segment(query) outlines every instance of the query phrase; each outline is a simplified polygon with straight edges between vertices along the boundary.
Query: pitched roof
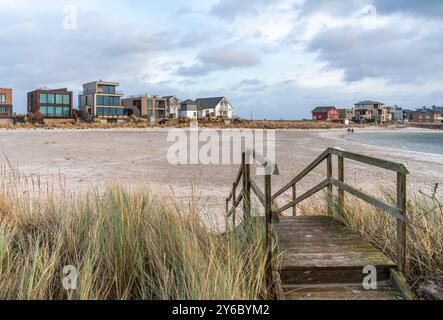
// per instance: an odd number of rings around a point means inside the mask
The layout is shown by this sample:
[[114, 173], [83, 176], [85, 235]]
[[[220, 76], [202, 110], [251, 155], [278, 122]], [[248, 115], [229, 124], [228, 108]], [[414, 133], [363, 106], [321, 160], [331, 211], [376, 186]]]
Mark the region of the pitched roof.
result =
[[170, 95], [172, 96], [164, 96], [161, 98], [165, 99], [170, 100], [174, 98], [179, 99], [174, 95]]
[[322, 107], [317, 107], [311, 112], [328, 112], [333, 109], [337, 109], [333, 106], [320, 106]]
[[443, 107], [436, 107], [430, 108], [424, 107], [420, 109], [417, 109], [417, 112], [430, 112], [439, 113], [443, 112]]
[[197, 111], [198, 109], [197, 103], [194, 101], [190, 99], [187, 99], [187, 100], [181, 103], [181, 108], [180, 106], [181, 111]]
[[188, 99], [182, 102], [180, 103], [183, 104], [198, 104], [196, 102], [190, 99]]
[[219, 104], [221, 100], [225, 99], [225, 97], [215, 97], [211, 98], [202, 98], [196, 99], [196, 103], [198, 104], [200, 109], [212, 109], [216, 107]]

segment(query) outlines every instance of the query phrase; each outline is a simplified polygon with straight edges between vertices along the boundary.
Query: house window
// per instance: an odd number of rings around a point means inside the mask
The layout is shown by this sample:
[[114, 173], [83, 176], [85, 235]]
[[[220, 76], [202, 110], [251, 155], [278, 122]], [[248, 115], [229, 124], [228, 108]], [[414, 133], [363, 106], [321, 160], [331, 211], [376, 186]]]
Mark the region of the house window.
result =
[[56, 103], [55, 102], [55, 98], [54, 94], [48, 94], [47, 97], [47, 103], [52, 104]]
[[115, 94], [115, 86], [111, 86], [105, 85], [104, 86], [100, 86], [100, 89], [101, 87], [103, 93], [108, 94]]
[[120, 106], [120, 97], [108, 96], [97, 96], [97, 105], [100, 106]]
[[40, 96], [40, 103], [46, 103], [48, 102], [48, 98], [47, 96], [49, 95], [41, 93]]
[[121, 108], [97, 107], [96, 112], [98, 116], [121, 116], [125, 113], [124, 112], [123, 108]]
[[6, 101], [6, 94], [0, 94], [0, 103], [5, 103]]
[[63, 95], [59, 94], [56, 94], [55, 97], [56, 104], [63, 104]]
[[70, 105], [70, 95], [63, 95], [63, 104], [68, 105]]
[[71, 116], [71, 114], [70, 107], [52, 106], [47, 106], [43, 105], [41, 106], [40, 107], [40, 113], [45, 117], [56, 117], [63, 118], [61, 117], [67, 118]]

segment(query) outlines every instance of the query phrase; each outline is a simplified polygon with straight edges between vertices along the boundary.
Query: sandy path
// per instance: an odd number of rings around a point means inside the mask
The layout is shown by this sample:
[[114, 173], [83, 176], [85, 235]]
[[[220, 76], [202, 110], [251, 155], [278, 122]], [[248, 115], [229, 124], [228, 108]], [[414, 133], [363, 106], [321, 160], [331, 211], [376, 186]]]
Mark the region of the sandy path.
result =
[[[155, 190], [168, 193], [173, 192], [184, 203], [188, 201], [193, 185], [206, 210], [217, 214], [223, 212], [225, 198], [228, 194], [238, 169], [238, 165], [169, 165], [167, 159], [167, 152], [170, 145], [167, 141], [167, 131], [159, 129], [70, 130], [0, 130], [0, 152], [5, 155], [25, 173], [39, 173], [43, 179], [54, 179], [61, 171], [66, 178], [67, 187], [71, 190], [81, 190], [93, 185], [101, 187], [112, 181], [132, 185], [147, 183]], [[274, 179], [274, 190], [282, 186], [320, 154], [326, 147], [339, 147], [347, 150], [404, 163], [411, 172], [409, 182], [412, 187], [429, 190], [435, 183], [443, 184], [443, 156], [431, 155], [377, 147], [349, 141], [342, 138], [345, 133], [343, 129], [330, 130], [289, 130], [276, 132], [276, 159], [282, 174]], [[394, 186], [395, 174], [350, 162], [346, 166], [346, 176], [349, 183], [355, 186], [374, 191], [381, 185]], [[325, 166], [317, 168], [299, 187], [300, 193], [324, 179]]]

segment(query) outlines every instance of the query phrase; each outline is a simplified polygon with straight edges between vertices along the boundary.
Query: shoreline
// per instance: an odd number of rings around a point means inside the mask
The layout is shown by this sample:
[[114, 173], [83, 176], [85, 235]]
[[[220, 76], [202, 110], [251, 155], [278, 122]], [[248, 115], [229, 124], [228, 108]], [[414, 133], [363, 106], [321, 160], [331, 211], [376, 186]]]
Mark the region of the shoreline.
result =
[[[31, 129], [9, 130], [0, 130], [0, 144], [1, 162], [6, 163], [3, 154], [7, 156], [10, 162], [26, 175], [40, 175], [43, 181], [52, 181], [61, 174], [66, 178], [67, 190], [79, 191], [95, 186], [101, 188], [116, 182], [131, 186], [148, 184], [152, 191], [175, 195], [178, 201], [186, 204], [190, 199], [191, 190], [195, 189], [206, 211], [223, 217], [224, 205], [238, 171], [238, 165], [170, 165], [167, 160], [168, 147], [172, 144], [167, 142], [168, 128], [120, 128], [118, 129], [67, 129], [39, 130]], [[408, 183], [413, 189], [430, 190], [435, 183], [443, 184], [443, 156], [379, 147], [345, 139], [347, 129], [295, 129], [275, 130], [276, 142], [276, 160], [281, 173], [272, 180], [274, 190], [282, 187], [326, 149], [338, 147], [350, 151], [402, 163], [409, 169]], [[381, 186], [389, 185], [395, 177], [391, 174], [349, 161], [346, 165], [347, 180], [355, 187], [369, 191], [378, 192]], [[305, 180], [300, 183], [299, 192], [307, 191], [316, 183], [324, 180], [326, 169], [320, 166]], [[379, 128], [367, 128], [358, 132], [393, 132], [393, 129]], [[428, 129], [407, 128], [398, 130], [402, 132], [429, 132]]]

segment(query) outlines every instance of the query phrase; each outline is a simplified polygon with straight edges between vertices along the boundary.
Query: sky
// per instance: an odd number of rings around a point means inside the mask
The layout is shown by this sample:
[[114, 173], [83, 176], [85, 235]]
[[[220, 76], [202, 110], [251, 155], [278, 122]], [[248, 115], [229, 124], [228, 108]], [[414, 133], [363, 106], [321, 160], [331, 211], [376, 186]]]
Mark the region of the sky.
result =
[[130, 0], [126, 1], [106, 0], [0, 0], [0, 87], [14, 88], [14, 109], [18, 114], [26, 111], [26, 93], [40, 87], [57, 88], [67, 87], [77, 95], [82, 88], [82, 84], [100, 79], [107, 81], [118, 81], [125, 95], [143, 94], [175, 95], [182, 99], [217, 96], [226, 96], [234, 106], [238, 116], [260, 119], [302, 119], [311, 117], [310, 112], [315, 106], [332, 105], [346, 109], [361, 100], [377, 100], [389, 105], [401, 105], [408, 108], [437, 105], [443, 105], [443, 0], [204, 0]]

